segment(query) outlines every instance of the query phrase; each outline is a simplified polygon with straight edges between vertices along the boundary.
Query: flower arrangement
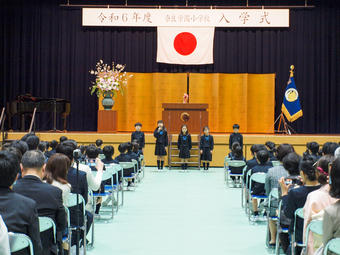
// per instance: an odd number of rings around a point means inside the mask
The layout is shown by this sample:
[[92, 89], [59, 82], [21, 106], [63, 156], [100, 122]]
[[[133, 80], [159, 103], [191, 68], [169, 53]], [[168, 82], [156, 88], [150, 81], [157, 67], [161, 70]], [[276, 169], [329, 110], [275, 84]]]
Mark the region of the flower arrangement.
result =
[[91, 92], [91, 96], [95, 92], [98, 97], [102, 94], [109, 92], [116, 96], [119, 92], [123, 93], [123, 89], [127, 84], [128, 79], [130, 79], [133, 75], [128, 75], [124, 70], [126, 65], [117, 64], [115, 65], [112, 61], [112, 68], [109, 64], [104, 64], [103, 60], [100, 60], [96, 65], [96, 69], [90, 71], [90, 74], [96, 75], [96, 80], [90, 88]]

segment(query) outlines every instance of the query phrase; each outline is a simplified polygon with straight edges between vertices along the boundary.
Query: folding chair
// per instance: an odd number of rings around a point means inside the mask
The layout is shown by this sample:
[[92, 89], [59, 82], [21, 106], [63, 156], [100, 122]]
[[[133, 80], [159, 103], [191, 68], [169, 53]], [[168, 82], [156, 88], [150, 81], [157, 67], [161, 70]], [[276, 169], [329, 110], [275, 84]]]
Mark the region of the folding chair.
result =
[[340, 238], [335, 238], [331, 240], [326, 244], [326, 245], [324, 249], [324, 253], [322, 254], [327, 255], [328, 255], [328, 252], [334, 253], [335, 254], [340, 255]]
[[142, 174], [142, 179], [144, 179], [145, 175], [145, 164], [144, 155], [140, 155], [139, 158], [141, 167], [140, 171]]
[[[66, 205], [69, 210], [73, 207], [77, 207], [79, 203], [79, 205], [83, 208], [81, 210], [83, 218], [83, 224], [80, 226], [72, 225], [74, 224], [70, 223], [69, 231], [75, 231], [79, 226], [79, 229], [83, 231], [83, 238], [82, 236], [83, 244], [84, 244], [83, 247], [84, 255], [86, 255], [86, 231], [87, 221], [86, 217], [85, 206], [86, 206], [84, 198], [80, 194], [70, 193], [66, 202]], [[78, 196], [78, 204], [77, 201], [77, 194]]]
[[246, 162], [242, 160], [229, 160], [231, 161], [227, 161], [226, 180], [227, 185], [229, 188], [229, 182], [231, 181], [231, 177], [237, 177], [241, 178], [243, 175], [242, 173], [236, 174], [231, 172], [230, 166], [231, 167], [238, 168], [242, 168], [242, 172], [245, 166], [246, 166]]
[[231, 162], [231, 160], [227, 155], [224, 160], [224, 180], [227, 184], [227, 178], [228, 164], [230, 160]]
[[138, 161], [134, 159], [130, 160], [134, 163], [134, 171], [135, 179], [134, 177], [135, 183], [136, 186], [139, 181], [140, 183], [139, 178], [139, 172], [138, 165]]
[[299, 218], [303, 220], [304, 218], [303, 212], [303, 208], [299, 208], [295, 211], [294, 216], [294, 227], [291, 239], [291, 250], [292, 248], [291, 254], [294, 255], [295, 255], [295, 251], [296, 247], [305, 247], [305, 245], [304, 243], [296, 242], [296, 229], [297, 219]]
[[26, 235], [25, 234], [9, 232], [8, 235], [9, 235], [9, 239], [10, 251], [12, 253], [22, 250], [29, 247], [30, 255], [34, 255], [33, 246], [33, 245], [30, 238]]
[[263, 195], [255, 195], [251, 194], [253, 183], [254, 182], [260, 183], [261, 184], [265, 184], [266, 173], [261, 173], [261, 172], [259, 173], [255, 173], [250, 176], [249, 184], [248, 201], [248, 219], [250, 222], [252, 207], [251, 209], [252, 204], [251, 202], [253, 199], [264, 200], [268, 198], [267, 196]]
[[245, 189], [247, 188], [246, 185], [246, 180], [244, 178], [245, 172], [247, 168], [246, 165], [243, 169], [243, 171], [241, 179], [241, 207], [243, 208], [245, 205]]
[[[122, 173], [123, 182], [129, 183], [127, 182], [130, 180], [136, 179], [135, 178], [135, 163], [131, 162], [121, 162], [119, 163], [123, 170], [123, 175]], [[131, 173], [126, 173], [127, 170], [131, 171], [129, 170], [132, 169], [133, 169], [133, 172]], [[122, 183], [122, 184], [124, 188], [124, 183]]]
[[56, 242], [56, 228], [55, 223], [51, 218], [47, 217], [42, 217], [38, 216], [39, 220], [40, 233], [41, 233], [47, 230], [52, 229], [53, 233], [53, 238], [55, 244]]
[[252, 173], [252, 169], [251, 169], [247, 172], [246, 177], [246, 179], [244, 181], [244, 198], [245, 202], [244, 203], [245, 213], [248, 214], [249, 204], [249, 192], [250, 194], [249, 187], [249, 180]]
[[[114, 201], [114, 193], [112, 192], [113, 190], [113, 176], [115, 173], [115, 172], [114, 168], [110, 167], [108, 167], [104, 172], [103, 170], [102, 181], [112, 180], [111, 181], [111, 190], [110, 192], [108, 189], [106, 191], [104, 187], [104, 192], [93, 192], [93, 209], [95, 212], [96, 204], [96, 198], [111, 198], [112, 201]], [[112, 202], [111, 210], [110, 211], [111, 215], [110, 218], [102, 218], [105, 220], [114, 218], [114, 203]], [[93, 176], [96, 176], [97, 172], [98, 171], [92, 171]]]
[[273, 166], [273, 167], [278, 166], [282, 165], [281, 164], [281, 162], [279, 161], [271, 161]]
[[306, 254], [308, 254], [308, 247], [309, 235], [311, 231], [312, 233], [315, 234], [322, 236], [323, 232], [323, 221], [321, 220], [312, 220], [308, 225], [306, 231], [306, 242], [305, 240], [306, 248]]
[[280, 201], [278, 209], [277, 227], [276, 239], [275, 254], [278, 255], [280, 254], [280, 241], [279, 237], [280, 233], [289, 233], [289, 229], [287, 228], [282, 228], [280, 224], [281, 214], [282, 205], [282, 201]]
[[70, 214], [69, 210], [65, 205], [64, 208], [66, 213], [67, 221], [67, 235], [62, 237], [62, 242], [63, 244], [66, 243], [68, 247], [68, 255], [70, 255], [71, 243], [71, 237], [72, 231], [70, 229]]
[[102, 160], [105, 158], [105, 155], [103, 154], [99, 154], [98, 157], [101, 161]]
[[[116, 212], [117, 214], [120, 205], [119, 202], [119, 192], [122, 192], [122, 189], [120, 188], [119, 179], [119, 171], [123, 170], [122, 169], [120, 165], [114, 164], [106, 164], [105, 167], [105, 169], [111, 171], [112, 173], [111, 181], [111, 185], [104, 185], [104, 188], [105, 192], [111, 192], [113, 195], [113, 197], [111, 198], [113, 206], [115, 206], [114, 203], [114, 192], [116, 192], [116, 200], [115, 202], [117, 203], [116, 208]], [[113, 180], [117, 181], [115, 185]]]
[[279, 200], [279, 195], [278, 188], [273, 188], [270, 193], [268, 197], [267, 221], [266, 238], [266, 246], [269, 247], [270, 247], [269, 243], [270, 241], [269, 239], [270, 235], [269, 222], [271, 220], [276, 222], [278, 219], [278, 217], [276, 216], [271, 216], [270, 214], [273, 208], [275, 208], [273, 205], [272, 201], [275, 199]]

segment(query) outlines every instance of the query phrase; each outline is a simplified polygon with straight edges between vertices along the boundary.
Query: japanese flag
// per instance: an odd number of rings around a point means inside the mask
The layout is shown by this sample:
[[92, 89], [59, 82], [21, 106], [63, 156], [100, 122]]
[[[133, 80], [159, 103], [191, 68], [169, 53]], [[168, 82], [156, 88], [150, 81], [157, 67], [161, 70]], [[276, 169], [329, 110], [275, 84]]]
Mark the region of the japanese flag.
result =
[[157, 62], [163, 63], [178, 64], [188, 65], [213, 64], [213, 53], [214, 31], [214, 27], [157, 27]]

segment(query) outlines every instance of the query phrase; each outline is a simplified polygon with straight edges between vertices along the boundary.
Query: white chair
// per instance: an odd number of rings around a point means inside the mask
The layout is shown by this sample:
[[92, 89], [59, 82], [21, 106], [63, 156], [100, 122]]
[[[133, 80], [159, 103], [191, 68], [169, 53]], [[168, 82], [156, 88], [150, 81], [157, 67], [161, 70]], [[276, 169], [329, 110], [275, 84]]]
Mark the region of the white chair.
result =
[[323, 221], [321, 220], [312, 220], [308, 225], [306, 231], [306, 238], [305, 242], [306, 246], [306, 254], [308, 254], [308, 247], [309, 235], [311, 231], [314, 234], [318, 234], [316, 235], [322, 236], [323, 232]]
[[138, 165], [138, 161], [134, 159], [133, 159], [130, 161], [134, 163], [134, 179], [135, 183], [134, 183], [136, 186], [139, 181], [139, 172]]
[[263, 184], [265, 183], [266, 173], [258, 172], [260, 173], [257, 173], [251, 174], [249, 181], [248, 201], [248, 220], [250, 221], [252, 209], [251, 207], [252, 205], [251, 201], [254, 199], [263, 200], [267, 199], [268, 197], [264, 195], [253, 195], [252, 192], [252, 188], [254, 184], [254, 182], [261, 184]]
[[[105, 220], [114, 218], [114, 205], [113, 200], [114, 202], [113, 183], [113, 176], [115, 173], [115, 169], [112, 167], [105, 167], [106, 170], [104, 172], [103, 170], [102, 181], [106, 181], [111, 180], [111, 185], [107, 185], [111, 187], [111, 191], [108, 189], [107, 189], [102, 192], [94, 192], [92, 193], [93, 199], [93, 209], [95, 212], [96, 206], [96, 198], [111, 198], [112, 202], [110, 213], [110, 218], [100, 218]], [[98, 171], [92, 171], [93, 176], [96, 176], [97, 172]], [[105, 210], [101, 209], [101, 211], [107, 212]]]
[[83, 234], [82, 238], [84, 246], [83, 244], [83, 247], [84, 255], [86, 255], [86, 245], [87, 247], [86, 240], [86, 232], [87, 220], [86, 216], [85, 207], [86, 206], [84, 198], [80, 194], [70, 193], [66, 202], [66, 205], [68, 209], [73, 208], [78, 206], [78, 205], [82, 207], [81, 210], [83, 218], [83, 224], [78, 226], [75, 225], [71, 223], [70, 224], [69, 230], [72, 231], [76, 231], [77, 229], [82, 230]]
[[70, 214], [69, 210], [65, 205], [64, 208], [66, 213], [67, 223], [67, 235], [62, 237], [62, 242], [63, 244], [66, 243], [68, 247], [68, 255], [70, 255], [71, 243], [71, 237], [72, 231], [70, 229]]
[[278, 214], [277, 225], [276, 242], [275, 250], [275, 254], [278, 255], [280, 254], [280, 241], [279, 237], [280, 233], [284, 233], [288, 234], [289, 233], [289, 229], [287, 228], [282, 228], [280, 222], [282, 206], [282, 201], [280, 201], [278, 209]]
[[282, 165], [281, 164], [281, 162], [279, 161], [271, 161], [273, 166], [273, 167], [278, 166]]
[[[136, 171], [136, 167], [134, 162], [121, 162], [119, 163], [123, 170], [123, 176], [122, 174], [123, 182], [124, 182], [127, 183], [131, 180], [131, 181], [136, 178], [135, 171]], [[132, 171], [129, 169], [133, 169], [133, 172], [127, 174], [126, 171]], [[124, 187], [124, 183], [123, 183], [123, 187]]]
[[139, 158], [141, 167], [140, 171], [142, 174], [142, 179], [144, 179], [145, 175], [145, 164], [144, 155], [140, 155]]
[[303, 209], [304, 208], [298, 208], [294, 213], [294, 227], [291, 239], [291, 250], [292, 248], [291, 254], [294, 255], [295, 255], [295, 251], [296, 247], [305, 247], [305, 244], [300, 242], [296, 242], [296, 229], [297, 219], [299, 218], [303, 220], [304, 220]]
[[229, 184], [232, 180], [231, 176], [232, 177], [235, 177], [242, 178], [243, 174], [244, 173], [232, 173], [231, 167], [236, 168], [242, 168], [242, 172], [245, 166], [246, 168], [246, 162], [242, 160], [229, 160], [225, 161], [225, 163], [226, 165], [227, 163], [227, 167], [225, 171], [226, 179], [226, 183], [229, 188]]
[[40, 233], [50, 229], [52, 229], [53, 233], [53, 235], [54, 243], [56, 243], [56, 228], [55, 223], [51, 218], [47, 217], [40, 217], [39, 215], [39, 223]]
[[227, 174], [228, 166], [228, 162], [232, 160], [230, 159], [227, 155], [224, 160], [224, 181], [227, 182]]
[[270, 214], [273, 208], [275, 208], [273, 205], [272, 201], [275, 199], [277, 200], [279, 199], [279, 195], [278, 188], [273, 188], [268, 197], [267, 217], [267, 221], [266, 238], [266, 243], [267, 247], [270, 247], [269, 243], [270, 241], [270, 236], [269, 221], [271, 220], [276, 222], [278, 219], [279, 218], [275, 215], [276, 216], [271, 216]]
[[247, 187], [246, 185], [246, 181], [245, 178], [244, 178], [247, 167], [245, 166], [243, 169], [243, 171], [241, 179], [241, 207], [243, 208], [245, 205], [246, 198], [245, 197], [245, 191]]
[[324, 253], [322, 254], [327, 255], [328, 255], [328, 252], [330, 252], [334, 254], [340, 255], [340, 238], [335, 238], [331, 240], [326, 244], [326, 245], [324, 249]]
[[9, 236], [9, 241], [10, 249], [11, 253], [12, 253], [28, 248], [30, 252], [30, 255], [34, 255], [33, 249], [33, 245], [30, 238], [26, 235], [25, 234], [9, 232], [8, 234]]

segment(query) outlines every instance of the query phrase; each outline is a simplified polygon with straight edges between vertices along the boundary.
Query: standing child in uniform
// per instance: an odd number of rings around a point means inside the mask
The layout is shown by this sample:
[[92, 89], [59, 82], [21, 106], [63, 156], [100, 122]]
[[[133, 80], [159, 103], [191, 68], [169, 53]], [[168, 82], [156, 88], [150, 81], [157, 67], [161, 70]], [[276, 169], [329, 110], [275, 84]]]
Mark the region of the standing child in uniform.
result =
[[232, 151], [232, 147], [233, 143], [238, 142], [242, 149], [243, 149], [243, 138], [242, 134], [239, 133], [239, 128], [241, 127], [237, 124], [235, 124], [234, 123], [233, 128], [234, 133], [231, 134], [229, 138], [229, 147], [230, 151]]
[[208, 170], [209, 168], [209, 162], [212, 161], [212, 152], [214, 147], [214, 143], [213, 136], [212, 137], [209, 133], [209, 126], [208, 128], [207, 126], [203, 128], [204, 135], [201, 137], [200, 142], [200, 148], [201, 160], [203, 163], [204, 170]]
[[156, 139], [155, 154], [157, 157], [157, 165], [158, 169], [163, 169], [164, 163], [164, 157], [167, 155], [166, 148], [168, 145], [168, 138], [167, 131], [162, 120], [158, 120], [157, 125], [158, 125], [154, 132], [154, 136]]
[[182, 164], [182, 168], [183, 170], [187, 169], [188, 165], [188, 160], [190, 157], [190, 151], [192, 147], [191, 136], [188, 131], [188, 129], [186, 125], [182, 125], [181, 132], [178, 137], [178, 143], [177, 143], [179, 151], [179, 157], [181, 160]]
[[139, 154], [143, 155], [143, 150], [145, 146], [145, 137], [144, 132], [141, 131], [142, 125], [140, 122], [137, 122], [135, 125], [135, 131], [131, 135], [131, 142], [132, 144], [135, 140], [139, 146]]

